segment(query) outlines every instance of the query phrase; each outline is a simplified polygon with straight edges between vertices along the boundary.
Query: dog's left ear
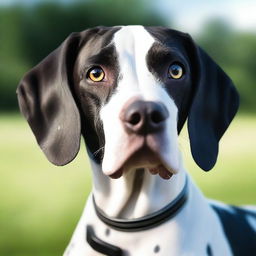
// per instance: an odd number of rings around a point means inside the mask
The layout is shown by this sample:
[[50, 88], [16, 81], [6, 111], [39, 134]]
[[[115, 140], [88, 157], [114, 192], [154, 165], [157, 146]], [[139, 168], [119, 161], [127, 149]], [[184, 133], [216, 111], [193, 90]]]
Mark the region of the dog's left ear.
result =
[[196, 45], [190, 37], [187, 40], [187, 45], [191, 61], [193, 85], [191, 104], [188, 115], [188, 130], [192, 155], [197, 165], [206, 171], [212, 169], [216, 162], [218, 154], [218, 145], [219, 141], [231, 122], [238, 109], [239, 103], [239, 96], [230, 78], [225, 73], [201, 48]]

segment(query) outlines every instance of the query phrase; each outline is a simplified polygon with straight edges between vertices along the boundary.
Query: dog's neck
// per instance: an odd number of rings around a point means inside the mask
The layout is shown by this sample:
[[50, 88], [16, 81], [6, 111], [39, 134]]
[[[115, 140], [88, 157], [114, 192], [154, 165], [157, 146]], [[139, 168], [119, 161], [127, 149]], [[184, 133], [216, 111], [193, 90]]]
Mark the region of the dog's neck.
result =
[[165, 180], [158, 176], [150, 174], [148, 170], [139, 169], [137, 170], [132, 170], [125, 174], [120, 178], [115, 180], [108, 177], [102, 173], [101, 166], [92, 161], [91, 164], [93, 171], [93, 194], [97, 205], [106, 215], [110, 217], [130, 219], [143, 217], [147, 215], [155, 212], [161, 209], [174, 200], [180, 193], [184, 187], [186, 174], [183, 169], [177, 174], [172, 176], [170, 180]]

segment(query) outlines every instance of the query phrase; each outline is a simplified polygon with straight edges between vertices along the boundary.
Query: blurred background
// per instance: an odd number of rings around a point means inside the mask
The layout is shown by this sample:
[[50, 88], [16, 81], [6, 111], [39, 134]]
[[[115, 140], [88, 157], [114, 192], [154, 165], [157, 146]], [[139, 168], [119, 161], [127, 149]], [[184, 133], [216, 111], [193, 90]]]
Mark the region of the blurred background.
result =
[[49, 256], [62, 255], [82, 212], [91, 184], [90, 168], [88, 164], [85, 149], [83, 144], [77, 158], [69, 165], [61, 168], [51, 165], [40, 150], [27, 124], [19, 114], [15, 91], [19, 81], [24, 74], [53, 50], [72, 32], [99, 25], [107, 26], [132, 24], [153, 25], [162, 25], [190, 33], [197, 43], [203, 47], [233, 80], [241, 96], [241, 104], [239, 112], [221, 142], [218, 163], [211, 172], [205, 173], [196, 166], [190, 156], [188, 135], [185, 128], [180, 137], [180, 145], [187, 168], [206, 196], [233, 204], [256, 204], [256, 97], [256, 2], [252, 0], [181, 1], [175, 0], [110, 0], [58, 1], [22, 0], [24, 1], [0, 0], [0, 178], [0, 256]]

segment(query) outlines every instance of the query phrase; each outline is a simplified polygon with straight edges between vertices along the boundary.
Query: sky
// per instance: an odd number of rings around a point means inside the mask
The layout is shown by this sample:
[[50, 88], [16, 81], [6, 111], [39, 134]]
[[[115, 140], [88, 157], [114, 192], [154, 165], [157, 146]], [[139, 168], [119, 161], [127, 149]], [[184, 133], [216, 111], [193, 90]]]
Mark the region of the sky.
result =
[[163, 14], [167, 19], [174, 21], [177, 29], [183, 28], [188, 31], [198, 31], [207, 20], [215, 18], [225, 20], [236, 29], [246, 31], [251, 31], [256, 33], [256, 0], [189, 0], [155, 0], [155, 6], [159, 12]]
[[[160, 14], [165, 17], [167, 21], [170, 21], [170, 24], [175, 24], [175, 28], [184, 31], [197, 33], [207, 20], [214, 18], [225, 20], [236, 29], [246, 31], [256, 32], [256, 0], [185, 0], [142, 0], [146, 4], [150, 3]], [[0, 0], [0, 5], [10, 5], [15, 3], [24, 4], [34, 4], [43, 1], [41, 0]], [[56, 0], [54, 2], [63, 2], [69, 3], [73, 1], [69, 0]]]

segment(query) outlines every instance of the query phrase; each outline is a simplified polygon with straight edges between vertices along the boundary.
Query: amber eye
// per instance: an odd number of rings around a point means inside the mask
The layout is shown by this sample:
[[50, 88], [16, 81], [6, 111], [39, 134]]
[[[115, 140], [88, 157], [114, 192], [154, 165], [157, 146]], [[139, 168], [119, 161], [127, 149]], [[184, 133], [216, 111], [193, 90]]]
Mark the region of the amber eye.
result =
[[88, 78], [94, 82], [99, 82], [103, 80], [105, 76], [105, 74], [102, 68], [98, 67], [94, 67], [90, 69], [87, 74], [87, 78]]
[[170, 65], [170, 66], [168, 70], [168, 74], [170, 78], [176, 79], [180, 79], [183, 75], [184, 71], [183, 73], [183, 69], [181, 65], [177, 64], [174, 64]]

